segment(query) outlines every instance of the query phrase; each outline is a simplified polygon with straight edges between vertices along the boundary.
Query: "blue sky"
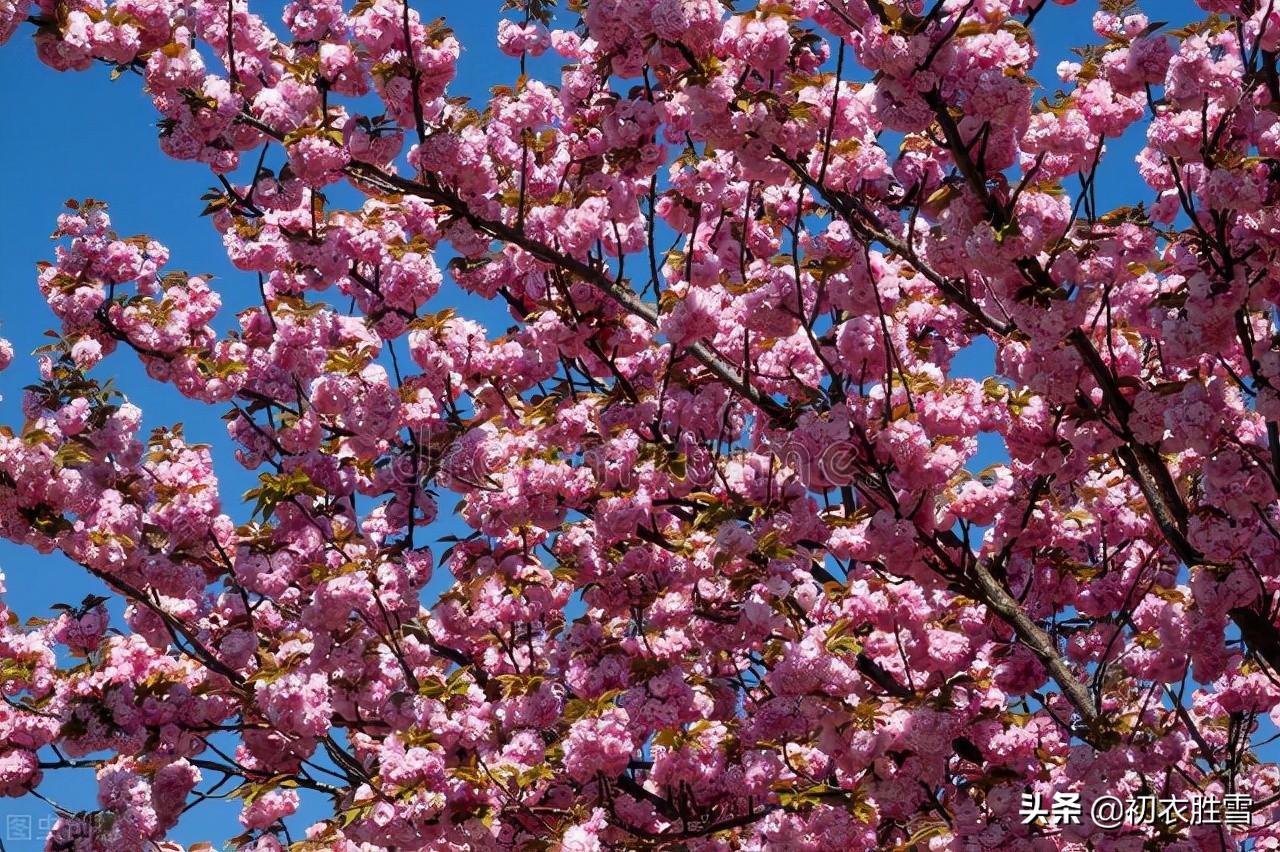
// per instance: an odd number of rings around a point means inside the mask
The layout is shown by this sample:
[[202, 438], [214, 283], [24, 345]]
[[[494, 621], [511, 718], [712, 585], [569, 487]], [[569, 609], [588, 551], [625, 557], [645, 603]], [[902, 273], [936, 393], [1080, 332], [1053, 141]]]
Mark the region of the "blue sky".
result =
[[[113, 82], [105, 66], [78, 73], [56, 73], [35, 60], [27, 28], [0, 52], [0, 153], [7, 164], [0, 190], [0, 276], [5, 288], [0, 333], [14, 344], [19, 357], [0, 378], [0, 423], [21, 425], [21, 387], [37, 380], [35, 361], [25, 355], [48, 340], [41, 335], [55, 324], [35, 285], [34, 263], [53, 255], [49, 235], [66, 199], [92, 197], [109, 202], [114, 226], [123, 234], [146, 233], [166, 244], [173, 254], [170, 268], [213, 274], [225, 306], [219, 326], [225, 328], [238, 310], [257, 301], [256, 280], [229, 268], [217, 232], [198, 214], [204, 205], [198, 198], [215, 182], [202, 165], [172, 161], [158, 151], [154, 111], [137, 78], [128, 74]], [[226, 510], [239, 522], [248, 515], [236, 505], [239, 494], [256, 484], [256, 475], [234, 462], [219, 410], [191, 404], [171, 389], [149, 381], [131, 356], [120, 351], [97, 368], [97, 376], [116, 375], [118, 385], [145, 413], [144, 430], [182, 420], [189, 440], [212, 444]], [[518, 71], [517, 62], [501, 55], [494, 45], [500, 0], [452, 4], [415, 4], [428, 19], [443, 7], [464, 48], [453, 92], [482, 103], [492, 85], [513, 83]], [[6, 575], [9, 605], [23, 618], [46, 614], [55, 602], [73, 603], [102, 588], [62, 558], [40, 555], [0, 540], [0, 567]], [[1048, 6], [1035, 25], [1043, 57], [1034, 75], [1053, 92], [1056, 62], [1070, 57], [1068, 47], [1098, 41], [1089, 24], [1095, 5], [1083, 2], [1071, 7]], [[1142, 141], [1129, 138], [1111, 142], [1098, 188], [1102, 209], [1150, 197], [1131, 162]], [[10, 852], [40, 849], [41, 825], [53, 813], [47, 804], [31, 798], [0, 801], [0, 840]], [[181, 826], [174, 839], [219, 841], [239, 831], [231, 805], [198, 808]], [[41, 792], [72, 809], [93, 807], [94, 790], [88, 772], [51, 774]], [[465, 301], [463, 313], [499, 332], [512, 322], [503, 304], [483, 305], [446, 285], [434, 310]], [[1189, 0], [1163, 0], [1147, 4], [1152, 17], [1181, 23], [1199, 16]], [[968, 352], [958, 365], [963, 372], [980, 377], [991, 374], [990, 346]], [[554, 80], [559, 62], [549, 55], [529, 68], [533, 76]], [[430, 540], [459, 530], [457, 523], [446, 518], [426, 535]], [[988, 443], [973, 470], [998, 459]], [[442, 494], [442, 511], [447, 513], [456, 501]], [[280, 4], [253, 2], [258, 13]]]

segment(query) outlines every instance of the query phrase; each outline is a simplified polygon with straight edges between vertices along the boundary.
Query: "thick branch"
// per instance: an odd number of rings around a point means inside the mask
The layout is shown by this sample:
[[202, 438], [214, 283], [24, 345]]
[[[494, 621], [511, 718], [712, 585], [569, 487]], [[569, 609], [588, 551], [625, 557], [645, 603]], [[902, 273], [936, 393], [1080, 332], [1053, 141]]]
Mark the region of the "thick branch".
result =
[[1026, 613], [1018, 603], [984, 565], [978, 562], [971, 567], [971, 573], [984, 599], [984, 603], [1014, 630], [1017, 636], [1037, 657], [1086, 725], [1094, 729], [1099, 718], [1088, 690], [1064, 664], [1052, 639]]

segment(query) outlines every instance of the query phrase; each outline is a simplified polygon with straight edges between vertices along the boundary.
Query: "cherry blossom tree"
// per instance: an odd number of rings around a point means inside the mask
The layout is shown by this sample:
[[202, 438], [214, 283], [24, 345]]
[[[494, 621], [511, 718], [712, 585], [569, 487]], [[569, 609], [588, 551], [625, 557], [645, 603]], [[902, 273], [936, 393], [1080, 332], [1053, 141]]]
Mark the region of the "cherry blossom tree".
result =
[[[242, 801], [238, 825], [209, 841], [247, 850], [1095, 850], [1280, 848], [1280, 768], [1264, 759], [1280, 718], [1280, 74], [1280, 10], [1274, 0], [1200, 0], [1204, 19], [1164, 24], [1120, 0], [1085, 9], [1099, 40], [1053, 70], [1036, 65], [1046, 0], [674, 0], [507, 0], [496, 27], [509, 81], [481, 105], [449, 93], [461, 47], [448, 26], [403, 0], [294, 0], [275, 24], [244, 0], [0, 0], [0, 41], [33, 34], [37, 59], [56, 69], [138, 78], [155, 105], [163, 154], [204, 165], [216, 182], [204, 209], [240, 276], [219, 285], [257, 294], [227, 334], [212, 329], [223, 299], [207, 278], [177, 271], [158, 241], [118, 235], [102, 201], [69, 202], [37, 282], [59, 326], [21, 403], [26, 421], [0, 430], [0, 536], [74, 561], [124, 602], [116, 625], [101, 598], [31, 622], [5, 608], [0, 646], [0, 794], [28, 796], [57, 772], [96, 775], [98, 810], [60, 815], [47, 850], [181, 850], [169, 836], [184, 812], [226, 792]], [[220, 417], [259, 484], [241, 499], [220, 492], [209, 451], [172, 426], [143, 434], [141, 410], [105, 380], [110, 357], [139, 359], [149, 375]], [[1103, 826], [1086, 804], [1101, 797], [1249, 798], [1244, 819], [1195, 821], [1173, 814]], [[1107, 150], [1136, 133], [1143, 192], [1118, 210], [1098, 206], [1099, 177], [1134, 163]], [[440, 289], [445, 280], [510, 312], [502, 334], [463, 316]], [[1078, 795], [1084, 818], [1062, 821], [1026, 812], [1026, 801]], [[470, 534], [440, 541], [437, 512], [454, 501]], [[1000, 446], [998, 463], [976, 470], [979, 438]], [[971, 352], [994, 352], [977, 378], [956, 363]], [[545, 53], [564, 65], [559, 77], [532, 78]], [[444, 594], [423, 593], [445, 571]]]

